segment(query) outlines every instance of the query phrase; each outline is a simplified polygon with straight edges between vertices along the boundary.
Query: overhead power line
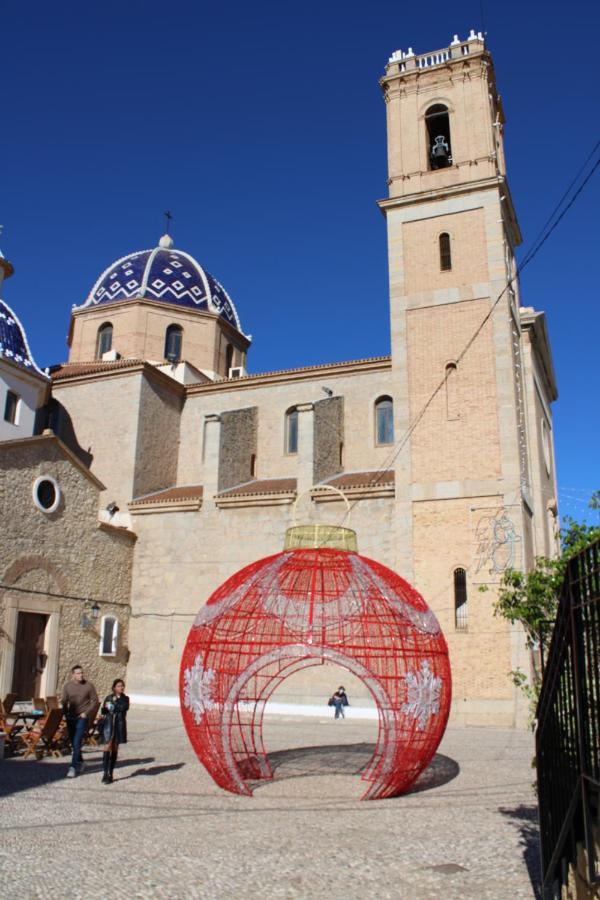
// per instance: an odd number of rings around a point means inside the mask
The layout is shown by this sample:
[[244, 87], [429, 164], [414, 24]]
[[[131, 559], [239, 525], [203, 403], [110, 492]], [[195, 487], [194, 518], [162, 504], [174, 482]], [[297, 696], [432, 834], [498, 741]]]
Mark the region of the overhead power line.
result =
[[[457, 364], [463, 359], [483, 330], [503, 296], [519, 278], [524, 269], [530, 264], [578, 198], [600, 166], [600, 155], [595, 161], [592, 167], [562, 211], [560, 211], [567, 197], [585, 169], [589, 161], [600, 146], [599, 139], [557, 203], [531, 248], [517, 268], [514, 275], [509, 278], [506, 284], [467, 342], [456, 360]], [[400, 439], [396, 442], [392, 451], [377, 472], [378, 476], [370, 484], [376, 486], [384, 474], [393, 464], [439, 392], [443, 389], [450, 374], [446, 371], [443, 377], [423, 405]], [[358, 498], [351, 503], [342, 520], [342, 524], [359, 501]]]

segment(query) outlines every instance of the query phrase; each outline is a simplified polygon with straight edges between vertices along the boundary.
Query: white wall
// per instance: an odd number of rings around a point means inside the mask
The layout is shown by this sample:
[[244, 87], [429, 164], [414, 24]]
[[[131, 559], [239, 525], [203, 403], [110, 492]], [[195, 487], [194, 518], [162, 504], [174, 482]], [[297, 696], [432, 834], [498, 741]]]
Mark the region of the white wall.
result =
[[[46, 388], [46, 384], [38, 374], [25, 371], [20, 365], [11, 363], [0, 357], [0, 441], [11, 440], [31, 436], [34, 432], [35, 418], [37, 409], [43, 405]], [[12, 424], [5, 421], [4, 416], [7, 393], [9, 389], [20, 397], [16, 423]]]

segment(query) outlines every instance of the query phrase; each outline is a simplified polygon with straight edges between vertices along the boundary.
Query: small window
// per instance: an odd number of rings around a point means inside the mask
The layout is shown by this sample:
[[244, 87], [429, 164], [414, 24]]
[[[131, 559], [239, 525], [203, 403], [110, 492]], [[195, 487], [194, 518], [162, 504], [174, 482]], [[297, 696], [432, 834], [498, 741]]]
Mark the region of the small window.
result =
[[183, 330], [181, 326], [173, 324], [166, 329], [164, 356], [169, 362], [175, 363], [181, 361]]
[[450, 235], [447, 233], [443, 233], [439, 235], [440, 271], [450, 271], [452, 268], [451, 252]]
[[286, 453], [291, 454], [296, 454], [298, 451], [298, 412], [296, 408], [294, 408], [287, 411], [286, 416], [286, 432], [285, 441]]
[[117, 651], [118, 621], [116, 617], [112, 616], [103, 616], [101, 620], [100, 637], [100, 643], [99, 654], [103, 656], [115, 656]]
[[454, 572], [454, 595], [455, 617], [455, 629], [458, 631], [468, 631], [467, 605], [467, 594], [466, 571], [464, 568], [457, 568]]
[[254, 454], [251, 454], [250, 463], [250, 475], [251, 479], [256, 477], [256, 454], [252, 453]]
[[452, 154], [448, 108], [442, 104], [435, 104], [428, 109], [425, 116], [428, 144], [428, 164], [430, 169], [434, 170], [452, 165]]
[[455, 420], [460, 418], [460, 413], [457, 389], [457, 378], [458, 372], [456, 363], [451, 362], [446, 365], [445, 372], [445, 384], [446, 396], [447, 420]]
[[4, 415], [4, 420], [10, 424], [17, 425], [19, 416], [20, 398], [15, 392], [9, 390], [7, 391]]
[[344, 464], [344, 443], [340, 441], [339, 446], [339, 458], [338, 460], [340, 468], [343, 468]]
[[393, 444], [394, 439], [393, 414], [393, 400], [389, 397], [380, 397], [375, 404], [375, 412], [376, 444], [381, 445]]
[[98, 329], [97, 337], [96, 354], [96, 359], [102, 359], [104, 353], [106, 353], [110, 351], [112, 347], [113, 327], [111, 323], [107, 322]]
[[54, 512], [58, 507], [61, 498], [61, 494], [59, 486], [56, 480], [50, 476], [40, 476], [35, 480], [32, 490], [33, 501], [37, 508], [41, 511], [49, 514]]
[[226, 376], [229, 377], [229, 372], [233, 365], [233, 359], [234, 349], [231, 344], [227, 344], [225, 358], [225, 364]]

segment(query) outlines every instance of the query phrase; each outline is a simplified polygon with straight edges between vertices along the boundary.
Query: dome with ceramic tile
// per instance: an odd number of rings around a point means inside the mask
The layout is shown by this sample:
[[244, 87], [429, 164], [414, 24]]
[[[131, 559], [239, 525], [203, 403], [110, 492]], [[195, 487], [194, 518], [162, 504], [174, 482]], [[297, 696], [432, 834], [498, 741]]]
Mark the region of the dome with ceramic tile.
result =
[[6, 303], [0, 300], [0, 356], [26, 369], [47, 377], [37, 366], [31, 354], [24, 329], [18, 318]]
[[144, 298], [186, 308], [216, 313], [240, 332], [242, 327], [234, 304], [221, 284], [190, 255], [174, 248], [171, 236], [165, 235], [160, 239], [159, 246], [153, 249], [134, 252], [112, 263], [95, 283], [85, 303], [81, 308], [104, 306], [124, 301]]

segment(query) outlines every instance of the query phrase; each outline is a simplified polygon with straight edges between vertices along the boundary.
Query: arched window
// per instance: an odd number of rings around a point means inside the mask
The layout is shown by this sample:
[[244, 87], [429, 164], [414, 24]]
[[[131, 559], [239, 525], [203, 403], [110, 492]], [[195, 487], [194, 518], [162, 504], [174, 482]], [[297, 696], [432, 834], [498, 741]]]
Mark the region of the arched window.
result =
[[377, 399], [375, 403], [375, 426], [376, 444], [381, 445], [392, 444], [394, 440], [393, 413], [393, 402], [390, 396], [385, 396]]
[[96, 353], [96, 359], [102, 359], [103, 355], [111, 350], [112, 346], [113, 327], [110, 322], [106, 322], [101, 325], [97, 332]]
[[450, 235], [445, 232], [439, 235], [439, 243], [440, 265], [441, 271], [449, 271], [452, 269], [451, 250]]
[[225, 364], [226, 376], [229, 377], [229, 372], [232, 367], [233, 363], [233, 356], [234, 350], [232, 344], [227, 344], [226, 349], [225, 360]]
[[426, 111], [425, 118], [427, 131], [428, 161], [429, 168], [434, 170], [452, 165], [452, 154], [448, 108], [442, 104], [435, 104]]
[[446, 407], [448, 420], [454, 420], [460, 418], [460, 412], [457, 388], [457, 364], [453, 362], [449, 362], [446, 366], [445, 371]]
[[466, 631], [468, 624], [467, 593], [466, 572], [464, 568], [458, 568], [454, 570], [454, 596], [455, 618], [455, 629], [458, 631]]
[[182, 346], [183, 328], [175, 324], [171, 324], [166, 328], [164, 358], [173, 363], [181, 361]]
[[298, 412], [295, 407], [290, 409], [286, 412], [285, 425], [285, 448], [287, 454], [296, 454], [298, 451]]
[[100, 642], [99, 653], [103, 656], [115, 656], [117, 651], [118, 625], [118, 619], [113, 616], [107, 615], [102, 617], [100, 631]]

